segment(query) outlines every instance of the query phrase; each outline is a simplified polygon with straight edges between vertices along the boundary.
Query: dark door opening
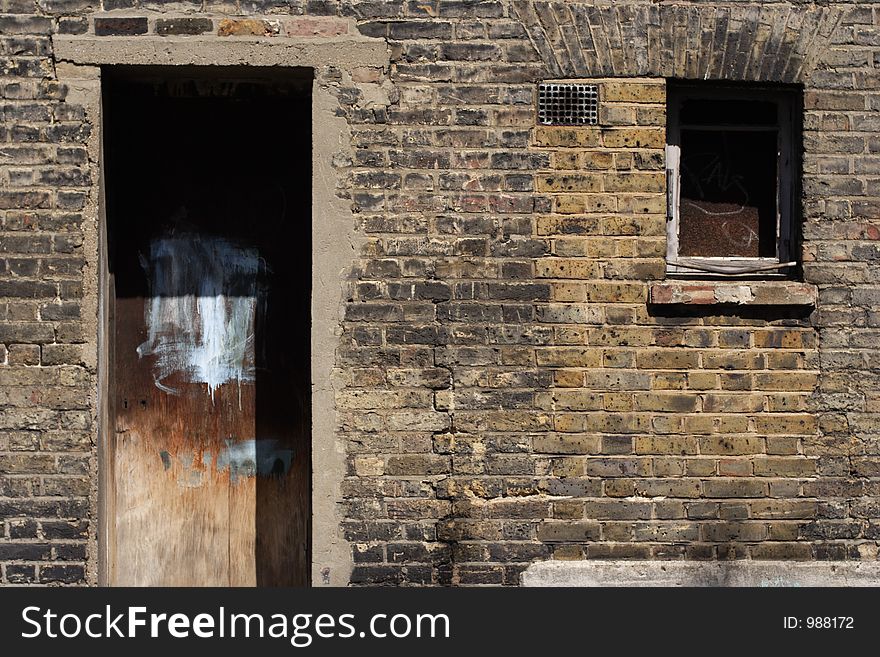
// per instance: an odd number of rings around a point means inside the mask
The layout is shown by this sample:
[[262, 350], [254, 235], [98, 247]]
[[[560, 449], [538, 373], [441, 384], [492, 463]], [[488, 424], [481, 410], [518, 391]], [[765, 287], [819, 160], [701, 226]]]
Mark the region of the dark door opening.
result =
[[283, 72], [252, 69], [111, 67], [103, 71], [104, 152], [109, 280], [109, 445], [105, 468], [109, 536], [108, 581], [113, 585], [257, 586], [308, 586], [310, 569], [311, 483], [310, 301], [311, 287], [311, 70], [288, 69]]

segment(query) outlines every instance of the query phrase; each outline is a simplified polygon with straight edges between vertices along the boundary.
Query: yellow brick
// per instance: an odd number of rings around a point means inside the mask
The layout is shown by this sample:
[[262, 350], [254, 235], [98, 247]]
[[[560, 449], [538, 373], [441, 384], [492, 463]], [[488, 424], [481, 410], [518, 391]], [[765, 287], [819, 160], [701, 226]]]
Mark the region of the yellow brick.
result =
[[633, 402], [632, 395], [627, 393], [609, 393], [604, 395], [603, 396], [603, 406], [605, 410], [615, 412], [623, 412], [633, 410]]
[[578, 240], [585, 248], [585, 253], [591, 257], [596, 258], [608, 258], [629, 257], [625, 254], [630, 250], [631, 243], [620, 240], [598, 238], [600, 239], [593, 239], [588, 242], [582, 239]]
[[620, 433], [643, 433], [650, 429], [650, 417], [644, 414], [624, 413], [592, 413], [582, 416], [582, 430], [589, 432]]
[[557, 278], [586, 279], [595, 278], [598, 273], [598, 263], [586, 259], [564, 258], [546, 258], [535, 261], [536, 278]]
[[589, 336], [590, 344], [601, 346], [617, 347], [636, 346], [645, 346], [649, 345], [652, 339], [651, 331], [644, 327], [635, 327], [631, 328], [623, 327], [615, 327], [611, 328], [599, 328], [591, 330]]
[[720, 433], [745, 433], [749, 431], [749, 417], [745, 415], [739, 414], [737, 415], [719, 416], [717, 424], [717, 431]]
[[793, 349], [812, 349], [816, 347], [816, 333], [811, 330], [783, 329], [770, 329], [770, 330], [755, 332], [754, 337], [755, 347]]
[[801, 445], [802, 439], [795, 436], [775, 436], [766, 436], [766, 450], [768, 454], [775, 455], [795, 455], [801, 453]]
[[715, 426], [715, 418], [712, 416], [695, 415], [689, 416], [683, 418], [683, 426], [685, 434], [704, 434], [713, 433]]
[[676, 434], [681, 432], [682, 426], [682, 418], [679, 416], [655, 416], [652, 420], [651, 425], [654, 431], [659, 434]]
[[554, 282], [551, 286], [552, 288], [552, 298], [554, 301], [567, 302], [580, 302], [585, 301], [585, 292], [583, 283]]
[[693, 455], [697, 454], [697, 438], [690, 436], [637, 436], [634, 442], [635, 454], [663, 455]]
[[757, 417], [756, 422], [756, 428], [759, 433], [766, 434], [814, 434], [816, 431], [816, 420], [814, 416], [805, 414], [765, 414]]
[[633, 256], [646, 258], [655, 257], [665, 257], [667, 245], [665, 239], [648, 239], [642, 238], [632, 243], [634, 250]]
[[359, 476], [380, 476], [384, 474], [384, 460], [380, 458], [365, 456], [354, 458], [354, 463], [355, 473]]
[[804, 357], [802, 353], [787, 351], [770, 351], [765, 354], [768, 369], [776, 370], [781, 369], [800, 369], [804, 367]]
[[592, 151], [583, 153], [583, 168], [588, 169], [594, 169], [603, 170], [610, 169], [614, 164], [614, 158], [611, 153], [603, 151]]
[[703, 400], [703, 410], [707, 412], [722, 413], [758, 412], [763, 410], [763, 403], [764, 399], [762, 395], [740, 394], [707, 394]]
[[756, 352], [732, 350], [724, 350], [716, 352], [704, 352], [703, 357], [703, 367], [707, 369], [727, 369], [732, 370], [755, 369], [763, 369], [765, 363], [764, 358], [762, 353]]
[[554, 210], [559, 213], [564, 214], [576, 214], [585, 212], [587, 207], [587, 201], [583, 196], [565, 195], [554, 196]]
[[590, 235], [599, 234], [600, 224], [599, 218], [587, 216], [539, 216], [536, 220], [536, 229], [538, 235]]
[[638, 82], [628, 80], [624, 81], [612, 81], [601, 83], [600, 98], [605, 102], [657, 103], [666, 103], [666, 91], [664, 82]]
[[793, 412], [805, 410], [809, 399], [809, 395], [799, 394], [788, 394], [783, 393], [768, 395], [768, 410], [772, 412]]
[[602, 182], [604, 190], [610, 192], [664, 192], [666, 184], [665, 174], [661, 172], [635, 172], [631, 173], [610, 173], [605, 175]]
[[665, 213], [666, 209], [666, 199], [665, 194], [659, 194], [635, 196], [624, 196], [619, 198], [618, 208], [621, 213], [646, 214], [656, 214]]
[[579, 545], [558, 545], [553, 547], [553, 559], [561, 561], [578, 561], [583, 560], [584, 556], [583, 547]]
[[817, 374], [806, 372], [774, 372], [772, 373], [759, 373], [755, 374], [754, 385], [755, 389], [759, 390], [793, 392], [796, 391], [811, 391], [816, 387], [818, 378]]
[[633, 156], [631, 152], [619, 152], [614, 154], [614, 168], [618, 170], [629, 170], [633, 168]]
[[718, 388], [718, 379], [716, 374], [705, 372], [691, 372], [687, 374], [688, 387], [695, 390], [712, 390]]
[[606, 128], [602, 132], [603, 145], [607, 148], [664, 148], [666, 137], [664, 128], [639, 127], [637, 128]]
[[665, 235], [666, 225], [666, 219], [662, 216], [646, 215], [644, 216], [615, 216], [605, 217], [602, 222], [603, 234], [611, 236], [660, 236]]
[[698, 404], [698, 396], [692, 392], [678, 393], [658, 393], [653, 391], [645, 393], [635, 393], [634, 398], [636, 410], [685, 413], [696, 412]]
[[764, 443], [763, 439], [753, 436], [700, 436], [699, 441], [700, 453], [706, 455], [733, 455], [760, 454], [764, 452]]
[[536, 177], [536, 189], [540, 192], [596, 192], [603, 191], [602, 184], [602, 177], [598, 175], [586, 174], [543, 174]]
[[[631, 479], [622, 478], [620, 479], [607, 479], [603, 482], [603, 492], [606, 497], [628, 497], [634, 495], [635, 491], [635, 480]], [[605, 539], [610, 539], [609, 525], [605, 526]], [[627, 536], [625, 540], [629, 539], [628, 533], [632, 530], [627, 529]], [[622, 523], [628, 526], [630, 523]]]
[[533, 141], [536, 146], [580, 148], [598, 146], [600, 133], [598, 128], [558, 127], [541, 126], [534, 129], [533, 134]]
[[573, 238], [569, 239], [563, 238], [556, 238], [551, 243], [551, 255], [563, 258], [584, 258], [589, 255], [586, 240], [582, 238]]
[[600, 213], [613, 212], [617, 211], [619, 196], [616, 194], [592, 194], [584, 197], [585, 205], [584, 213]]
[[635, 365], [635, 355], [632, 351], [610, 350], [603, 351], [603, 367], [610, 368], [633, 368]]
[[666, 263], [665, 259], [658, 258], [654, 259], [638, 259], [629, 258], [627, 259], [619, 259], [605, 264], [604, 271], [604, 277], [611, 279], [655, 280], [664, 278], [666, 269]]
[[554, 326], [555, 343], [559, 345], [582, 345], [587, 343], [588, 330], [586, 327], [572, 326]]
[[601, 366], [601, 351], [584, 347], [548, 347], [536, 349], [537, 366], [553, 366], [584, 367], [591, 368]]
[[533, 357], [534, 353], [530, 347], [505, 347], [500, 350], [502, 364], [507, 365], [532, 365], [534, 361]]
[[659, 457], [652, 459], [653, 472], [654, 476], [673, 476], [675, 477], [684, 476], [686, 472], [686, 459], [667, 457]]
[[584, 518], [584, 503], [570, 500], [553, 501], [552, 508], [552, 514], [554, 519], [568, 519], [572, 520]]
[[585, 284], [586, 301], [593, 302], [628, 303], [643, 303], [647, 298], [647, 286], [642, 283], [591, 282]]
[[613, 104], [615, 103], [603, 103], [600, 105], [599, 118], [600, 125], [634, 125], [636, 122], [636, 114], [635, 107]]
[[661, 126], [666, 124], [666, 109], [662, 106], [642, 106], [637, 108], [636, 113], [636, 120], [639, 125], [646, 125]]
[[558, 387], [579, 387], [583, 386], [584, 380], [584, 376], [582, 371], [572, 370], [557, 370], [554, 374], [554, 384]]
[[583, 434], [562, 434], [551, 433], [533, 437], [533, 452], [541, 454], [595, 454], [599, 452], [600, 440], [599, 435]]
[[552, 403], [555, 408], [559, 410], [575, 410], [579, 411], [594, 410], [601, 410], [603, 406], [602, 396], [596, 392], [579, 389], [565, 389], [555, 391], [549, 395], [552, 399]]
[[716, 472], [716, 459], [687, 459], [686, 464], [686, 474], [689, 476], [713, 476]]
[[584, 431], [584, 415], [569, 413], [563, 413], [554, 415], [554, 422], [553, 426], [556, 431], [571, 433]]
[[677, 349], [667, 349], [663, 350], [653, 350], [642, 352], [637, 355], [637, 366], [640, 368], [651, 369], [687, 369], [697, 367], [699, 355], [697, 351]]
[[551, 460], [551, 475], [558, 477], [580, 477], [584, 475], [584, 459], [578, 458], [555, 458]]
[[554, 169], [563, 170], [577, 170], [581, 168], [580, 157], [579, 152], [561, 151], [552, 154], [551, 161]]
[[685, 373], [671, 372], [664, 372], [653, 375], [651, 389], [654, 390], [680, 390], [686, 388], [687, 376]]
[[720, 459], [718, 462], [718, 472], [719, 476], [752, 476], [752, 464], [751, 460], [745, 459]]
[[816, 475], [817, 461], [812, 459], [797, 456], [789, 458], [770, 458], [756, 459], [754, 462], [754, 470], [756, 475], [763, 476], [811, 477]]

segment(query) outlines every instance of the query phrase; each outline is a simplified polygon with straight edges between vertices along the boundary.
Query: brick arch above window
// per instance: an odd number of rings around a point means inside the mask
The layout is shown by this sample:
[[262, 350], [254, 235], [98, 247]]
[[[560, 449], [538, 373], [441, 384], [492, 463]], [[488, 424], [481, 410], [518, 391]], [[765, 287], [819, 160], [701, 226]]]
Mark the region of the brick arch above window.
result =
[[799, 83], [806, 81], [845, 15], [845, 10], [837, 7], [780, 3], [740, 5], [624, 3], [600, 5], [586, 3], [513, 1], [514, 13], [521, 21], [537, 51], [554, 77], [634, 76]]

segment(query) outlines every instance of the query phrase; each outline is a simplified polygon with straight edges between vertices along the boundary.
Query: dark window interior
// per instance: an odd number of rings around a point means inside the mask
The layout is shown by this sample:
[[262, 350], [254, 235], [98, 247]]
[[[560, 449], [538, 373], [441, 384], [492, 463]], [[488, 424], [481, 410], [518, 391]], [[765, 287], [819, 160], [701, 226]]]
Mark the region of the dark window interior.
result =
[[669, 82], [668, 136], [670, 144], [681, 148], [678, 169], [679, 193], [677, 211], [678, 251], [672, 256], [700, 258], [792, 259], [799, 160], [794, 146], [798, 128], [799, 90], [793, 88], [721, 83]]
[[696, 130], [681, 128], [681, 186], [679, 240], [679, 254], [685, 256], [719, 256], [772, 257], [776, 255], [777, 198], [777, 135], [775, 131], [728, 131], [723, 129], [706, 129]]

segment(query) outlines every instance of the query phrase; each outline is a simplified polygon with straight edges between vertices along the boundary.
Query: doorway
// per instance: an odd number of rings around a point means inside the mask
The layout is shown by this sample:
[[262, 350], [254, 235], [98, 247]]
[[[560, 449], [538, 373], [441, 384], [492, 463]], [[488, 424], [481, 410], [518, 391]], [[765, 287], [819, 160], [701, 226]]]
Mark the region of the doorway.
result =
[[237, 68], [107, 67], [102, 72], [104, 179], [106, 202], [109, 346], [108, 389], [109, 441], [105, 462], [109, 584], [135, 586], [308, 586], [311, 537], [311, 222], [311, 69], [248, 69], [246, 77]]

